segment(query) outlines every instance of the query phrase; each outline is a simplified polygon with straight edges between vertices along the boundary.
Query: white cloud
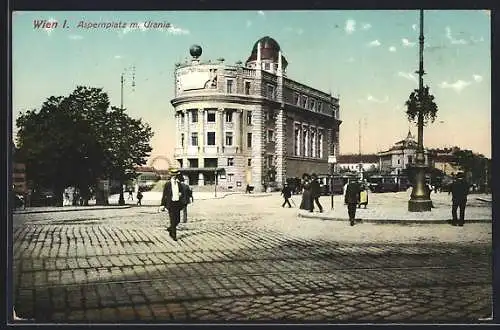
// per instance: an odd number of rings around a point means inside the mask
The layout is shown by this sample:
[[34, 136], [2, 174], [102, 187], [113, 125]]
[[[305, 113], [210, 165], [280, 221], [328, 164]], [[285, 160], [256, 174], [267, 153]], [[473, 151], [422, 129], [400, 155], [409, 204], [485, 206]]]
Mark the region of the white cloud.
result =
[[46, 23], [51, 27], [47, 27], [43, 29], [47, 32], [47, 34], [50, 36], [56, 25], [56, 24], [53, 23], [58, 23], [58, 21], [51, 17], [51, 18], [48, 19]]
[[405, 47], [412, 47], [416, 44], [415, 42], [411, 42], [407, 39], [406, 38], [402, 38], [402, 45]]
[[348, 63], [352, 63], [355, 62], [355, 59], [352, 57], [348, 58], [347, 61]]
[[346, 33], [350, 34], [354, 32], [356, 29], [356, 21], [352, 19], [349, 19], [346, 21], [345, 28]]
[[115, 55], [114, 58], [116, 59], [120, 59], [123, 57], [120, 55]]
[[446, 28], [446, 36], [450, 41], [453, 44], [467, 44], [467, 41], [463, 39], [457, 39], [453, 38], [452, 34], [451, 29], [448, 25]]
[[395, 46], [391, 46], [390, 48], [389, 46], [389, 51], [392, 52], [396, 52], [396, 47]]
[[378, 99], [371, 95], [367, 95], [366, 101], [367, 100], [368, 102], [379, 103], [386, 103], [388, 100], [388, 96], [385, 96], [383, 100]]
[[443, 82], [439, 84], [439, 87], [444, 88], [450, 88], [454, 90], [458, 93], [459, 93], [465, 88], [471, 84], [471, 82], [460, 80], [459, 80], [454, 83]]
[[364, 23], [362, 26], [362, 30], [368, 30], [373, 26], [369, 23]]
[[250, 27], [252, 25], [252, 21], [248, 20], [246, 22], [246, 27]]
[[377, 47], [381, 45], [381, 44], [378, 40], [374, 40], [372, 41], [367, 45], [370, 47]]
[[296, 31], [298, 35], [302, 35], [304, 31], [302, 30], [304, 29], [298, 28]]
[[259, 13], [257, 14], [261, 16], [265, 16], [265, 15], [264, 11], [261, 10], [256, 13]]
[[417, 78], [417, 77], [414, 73], [408, 72], [410, 73], [403, 72], [399, 72], [396, 74], [400, 77], [416, 82], [418, 81]]
[[474, 74], [473, 77], [474, 81], [479, 82], [481, 82], [483, 79], [484, 78], [480, 75], [478, 75]]
[[68, 38], [72, 40], [79, 40], [83, 39], [83, 36], [79, 35], [69, 35], [69, 37]]
[[186, 29], [182, 29], [182, 28], [171, 25], [171, 26], [165, 29], [167, 33], [175, 35], [185, 35], [190, 34], [190, 31]]
[[413, 30], [416, 31], [417, 31], [417, 24], [413, 24], [412, 27]]

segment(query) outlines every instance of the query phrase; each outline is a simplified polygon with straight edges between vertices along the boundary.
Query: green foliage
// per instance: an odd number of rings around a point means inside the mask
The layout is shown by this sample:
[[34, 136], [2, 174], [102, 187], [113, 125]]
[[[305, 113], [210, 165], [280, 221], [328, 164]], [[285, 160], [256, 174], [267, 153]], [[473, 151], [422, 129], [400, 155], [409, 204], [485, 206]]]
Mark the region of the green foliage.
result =
[[415, 89], [410, 95], [408, 100], [405, 102], [406, 108], [406, 112], [409, 122], [418, 122], [418, 115], [421, 107], [423, 114], [424, 127], [430, 120], [431, 123], [435, 121], [436, 115], [437, 115], [438, 107], [434, 101], [434, 97], [429, 91], [429, 86], [424, 86], [421, 97], [419, 94], [419, 90]]
[[141, 121], [130, 117], [123, 110], [113, 107], [109, 108], [109, 97], [102, 89], [79, 86], [69, 96], [49, 97], [42, 105], [39, 111], [30, 110], [20, 114], [16, 121], [19, 151], [26, 163], [27, 176], [39, 187], [53, 188], [57, 193], [68, 186], [76, 186], [85, 194], [89, 187], [94, 187], [98, 178], [111, 178], [123, 181], [135, 175], [134, 167], [145, 163], [151, 149], [149, 141], [153, 134], [150, 127]]
[[491, 181], [491, 159], [489, 159], [480, 154], [475, 153], [470, 150], [464, 150], [456, 149], [453, 153], [455, 160], [455, 165], [458, 165], [466, 174], [470, 183], [475, 184], [482, 185], [486, 182], [489, 184]]

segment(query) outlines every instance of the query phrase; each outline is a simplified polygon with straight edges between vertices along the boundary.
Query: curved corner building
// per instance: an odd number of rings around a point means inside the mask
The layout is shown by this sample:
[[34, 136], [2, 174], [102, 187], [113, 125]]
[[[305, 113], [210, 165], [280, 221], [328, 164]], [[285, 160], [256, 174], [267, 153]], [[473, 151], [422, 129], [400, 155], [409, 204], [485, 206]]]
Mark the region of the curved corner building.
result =
[[266, 36], [256, 42], [245, 65], [240, 62], [233, 65], [224, 64], [224, 60], [203, 62], [199, 60], [203, 49], [195, 44], [190, 50], [192, 58], [190, 63], [176, 64], [175, 77], [175, 97], [171, 102], [175, 110], [176, 128], [176, 145], [174, 156], [180, 165], [181, 171], [188, 179], [190, 185], [216, 184], [234, 190], [245, 189], [246, 185], [254, 186], [256, 191], [260, 191], [271, 176], [280, 188], [287, 178], [301, 177], [303, 173], [329, 174], [328, 156], [338, 154], [339, 128], [339, 100], [328, 94], [290, 79], [286, 76], [287, 62], [275, 40]]

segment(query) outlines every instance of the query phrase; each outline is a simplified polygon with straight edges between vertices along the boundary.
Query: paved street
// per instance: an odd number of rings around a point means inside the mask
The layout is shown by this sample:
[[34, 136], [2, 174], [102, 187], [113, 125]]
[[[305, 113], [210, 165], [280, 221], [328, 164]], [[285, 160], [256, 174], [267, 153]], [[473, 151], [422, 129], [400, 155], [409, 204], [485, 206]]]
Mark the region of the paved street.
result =
[[[150, 206], [116, 209], [20, 214], [14, 214], [14, 300], [17, 314], [24, 318], [33, 318], [38, 322], [156, 320], [177, 322], [270, 320], [297, 321], [319, 320], [329, 322], [402, 322], [406, 321], [447, 322], [474, 322], [491, 314], [491, 223], [472, 223], [460, 228], [442, 224], [408, 225], [364, 223], [351, 227], [346, 222], [299, 218], [296, 209], [283, 209], [278, 194], [260, 196], [232, 195], [216, 200], [197, 200], [189, 209], [189, 223], [181, 224], [177, 242], [172, 241], [165, 230], [167, 215]], [[328, 205], [327, 197], [322, 203]]]

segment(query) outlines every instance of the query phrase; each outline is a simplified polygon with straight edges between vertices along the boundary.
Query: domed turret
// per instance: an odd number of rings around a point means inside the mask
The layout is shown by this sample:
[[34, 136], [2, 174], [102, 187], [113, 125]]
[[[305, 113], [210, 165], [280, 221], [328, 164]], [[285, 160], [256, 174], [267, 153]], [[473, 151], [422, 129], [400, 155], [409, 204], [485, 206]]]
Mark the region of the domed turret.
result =
[[[258, 56], [258, 46], [260, 42], [260, 47], [261, 61], [269, 61], [273, 63], [278, 63], [279, 59], [280, 49], [278, 42], [269, 36], [265, 36], [257, 41], [253, 46], [251, 54], [245, 63], [247, 64], [250, 62], [256, 61]], [[288, 64], [284, 56], [282, 56], [282, 60], [283, 70], [285, 70]]]
[[197, 45], [192, 45], [189, 50], [190, 54], [193, 58], [198, 58], [200, 57], [202, 53], [202, 49], [201, 46]]

